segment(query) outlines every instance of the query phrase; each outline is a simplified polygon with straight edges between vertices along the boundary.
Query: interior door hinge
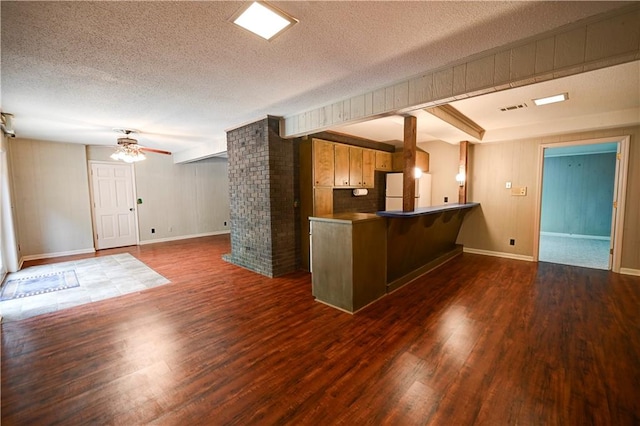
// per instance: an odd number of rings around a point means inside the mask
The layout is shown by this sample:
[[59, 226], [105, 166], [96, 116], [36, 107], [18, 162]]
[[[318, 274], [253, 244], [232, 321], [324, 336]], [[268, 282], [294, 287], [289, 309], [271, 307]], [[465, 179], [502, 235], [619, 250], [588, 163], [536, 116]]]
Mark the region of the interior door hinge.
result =
[[618, 159], [616, 160], [621, 160], [622, 156], [621, 157], [621, 153], [617, 153], [616, 158]]
[[610, 248], [610, 254], [613, 255], [613, 248]]
[[618, 208], [618, 204], [617, 201], [615, 201], [613, 202], [613, 206], [616, 210]]

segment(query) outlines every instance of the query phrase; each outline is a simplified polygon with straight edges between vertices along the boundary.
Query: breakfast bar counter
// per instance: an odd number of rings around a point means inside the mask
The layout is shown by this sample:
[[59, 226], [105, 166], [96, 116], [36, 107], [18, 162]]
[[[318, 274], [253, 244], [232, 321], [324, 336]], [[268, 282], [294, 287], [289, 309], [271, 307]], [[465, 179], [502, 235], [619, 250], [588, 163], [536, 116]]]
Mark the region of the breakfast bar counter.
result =
[[480, 203], [466, 203], [464, 204], [450, 204], [421, 208], [411, 212], [395, 211], [381, 211], [376, 214], [387, 219], [387, 281], [388, 291], [392, 291], [454, 257], [462, 253], [462, 246], [455, 244], [465, 214]]
[[465, 214], [479, 203], [466, 203], [420, 208], [412, 212], [392, 211], [383, 211], [375, 213], [347, 213], [310, 217], [311, 239], [311, 266], [313, 295], [319, 301], [352, 313], [443, 263], [462, 252], [462, 246], [455, 244]]

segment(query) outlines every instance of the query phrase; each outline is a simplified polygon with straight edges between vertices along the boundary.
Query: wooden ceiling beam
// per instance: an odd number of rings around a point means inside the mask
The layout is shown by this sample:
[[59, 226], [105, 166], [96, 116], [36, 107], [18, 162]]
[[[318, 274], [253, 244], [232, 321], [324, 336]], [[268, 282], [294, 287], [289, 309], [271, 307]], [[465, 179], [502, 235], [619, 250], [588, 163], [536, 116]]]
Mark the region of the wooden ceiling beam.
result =
[[476, 139], [481, 141], [486, 131], [479, 125], [451, 105], [446, 104], [444, 105], [423, 109], [427, 112], [444, 121]]

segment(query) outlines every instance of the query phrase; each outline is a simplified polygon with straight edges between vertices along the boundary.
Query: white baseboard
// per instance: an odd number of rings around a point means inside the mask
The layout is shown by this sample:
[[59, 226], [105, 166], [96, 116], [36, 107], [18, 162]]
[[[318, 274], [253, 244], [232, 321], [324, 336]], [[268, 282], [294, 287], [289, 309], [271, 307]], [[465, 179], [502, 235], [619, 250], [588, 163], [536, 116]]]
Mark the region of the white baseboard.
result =
[[464, 247], [463, 251], [466, 253], [483, 255], [497, 257], [534, 262], [533, 256], [529, 256], [510, 253], [490, 251], [486, 250], [476, 249]]
[[[515, 254], [501, 252], [497, 252], [477, 249], [469, 248], [464, 247], [463, 251], [466, 253], [484, 255], [490, 256], [507, 258], [511, 259], [528, 261], [533, 262], [534, 260], [532, 256], [519, 255]], [[640, 276], [640, 269], [624, 268], [620, 268], [619, 274], [622, 274], [636, 276]]]
[[[35, 255], [29, 255], [21, 257], [18, 269], [22, 269], [22, 264], [26, 261], [74, 255], [83, 254], [95, 253], [96, 249], [92, 248], [84, 249], [71, 251], [39, 254]], [[143, 241], [138, 242], [141, 245], [171, 241], [217, 235], [226, 234], [231, 232], [227, 230], [222, 231], [214, 231], [216, 232], [198, 234], [181, 236]]]
[[628, 268], [620, 268], [620, 274], [631, 275], [636, 276], [640, 276], [640, 270], [636, 269]]
[[34, 255], [29, 255], [21, 257], [19, 264], [21, 270], [22, 264], [26, 261], [35, 260], [48, 258], [52, 258], [66, 256], [82, 254], [94, 253], [96, 249], [92, 248], [88, 248], [86, 249], [82, 249], [64, 252], [46, 253]]
[[610, 240], [610, 236], [596, 236], [592, 235], [574, 234], [561, 233], [547, 232], [540, 232], [541, 235], [550, 236], [562, 237], [569, 238], [583, 239], [606, 240]]
[[144, 245], [163, 242], [177, 241], [179, 240], [195, 238], [225, 234], [229, 234], [230, 232], [228, 229], [223, 231], [216, 231], [208, 233], [197, 234], [172, 237], [149, 240], [141, 241], [140, 240], [139, 245]]

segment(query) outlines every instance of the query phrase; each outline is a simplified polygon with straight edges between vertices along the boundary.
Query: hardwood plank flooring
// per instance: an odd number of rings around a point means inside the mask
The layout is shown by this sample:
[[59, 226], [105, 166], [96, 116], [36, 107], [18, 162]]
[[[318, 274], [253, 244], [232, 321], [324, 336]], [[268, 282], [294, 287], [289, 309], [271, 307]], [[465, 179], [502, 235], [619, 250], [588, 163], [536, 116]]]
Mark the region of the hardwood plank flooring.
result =
[[[353, 316], [313, 301], [309, 274], [302, 272], [271, 280], [223, 261], [221, 255], [231, 250], [228, 235], [189, 240], [102, 251], [97, 256], [127, 251], [170, 280], [169, 285], [2, 325], [1, 410], [2, 425], [97, 424], [139, 425], [226, 424], [259, 424], [528, 425], [640, 425], [640, 278], [569, 266], [527, 262], [465, 254], [391, 294]], [[29, 264], [71, 260], [66, 258], [45, 260]]]

